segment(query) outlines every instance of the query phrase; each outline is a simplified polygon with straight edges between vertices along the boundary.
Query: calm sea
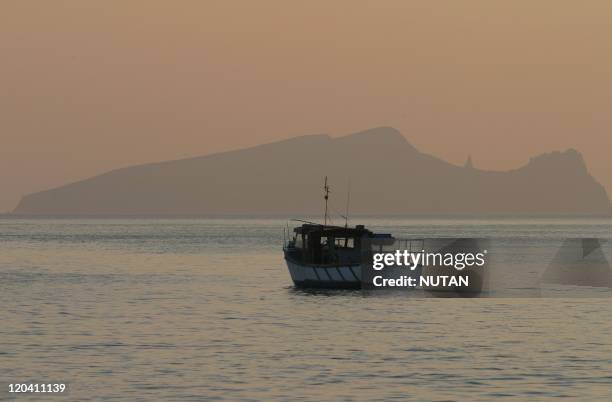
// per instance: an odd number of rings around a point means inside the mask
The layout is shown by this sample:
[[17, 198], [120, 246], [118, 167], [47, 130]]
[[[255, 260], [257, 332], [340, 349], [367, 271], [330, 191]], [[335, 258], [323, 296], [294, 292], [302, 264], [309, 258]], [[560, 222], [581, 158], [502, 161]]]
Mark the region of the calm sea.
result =
[[[295, 291], [281, 256], [284, 219], [35, 219], [1, 218], [0, 231], [0, 384], [69, 382], [67, 399], [142, 400], [469, 400], [513, 399], [547, 400], [561, 397], [580, 400], [612, 400], [612, 305], [606, 289], [587, 298], [506, 298], [444, 299], [365, 295], [358, 291]], [[419, 220], [391, 219], [362, 219], [371, 228], [406, 237], [481, 237], [503, 239], [518, 260], [532, 265], [552, 258], [560, 241], [572, 237], [612, 238], [612, 220]], [[15, 399], [47, 400], [51, 398], [38, 394]], [[3, 388], [0, 398], [12, 397]], [[608, 242], [605, 251], [612, 258]]]

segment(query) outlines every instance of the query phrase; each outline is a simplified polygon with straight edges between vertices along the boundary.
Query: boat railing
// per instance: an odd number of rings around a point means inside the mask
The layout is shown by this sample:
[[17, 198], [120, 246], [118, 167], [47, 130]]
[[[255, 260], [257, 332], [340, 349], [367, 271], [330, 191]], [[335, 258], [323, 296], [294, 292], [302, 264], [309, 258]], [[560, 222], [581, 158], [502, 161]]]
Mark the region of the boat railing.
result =
[[386, 243], [379, 243], [375, 241], [372, 242], [372, 249], [380, 252], [394, 250], [407, 250], [412, 253], [413, 252], [419, 252], [425, 249], [425, 238], [393, 238], [393, 243], [384, 242]]

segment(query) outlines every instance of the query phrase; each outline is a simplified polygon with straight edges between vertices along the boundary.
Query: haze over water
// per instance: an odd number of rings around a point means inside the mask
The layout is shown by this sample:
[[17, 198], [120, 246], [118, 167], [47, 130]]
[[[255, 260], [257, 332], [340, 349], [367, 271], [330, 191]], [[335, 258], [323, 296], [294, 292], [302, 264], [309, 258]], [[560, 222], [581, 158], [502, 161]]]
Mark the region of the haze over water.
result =
[[[69, 382], [69, 399], [164, 400], [239, 399], [280, 400], [426, 400], [549, 399], [562, 396], [580, 400], [612, 399], [612, 309], [607, 288], [582, 298], [452, 299], [414, 298], [397, 295], [368, 296], [352, 291], [298, 291], [293, 288], [281, 254], [283, 219], [244, 218], [150, 219], [38, 219], [0, 218], [0, 340], [0, 377], [3, 382]], [[526, 265], [551, 259], [562, 239], [574, 237], [612, 238], [612, 220], [515, 220], [472, 221], [389, 218], [358, 220], [375, 230], [405, 237], [479, 237], [503, 239], [507, 246], [519, 251], [517, 261]], [[610, 259], [610, 243], [603, 248]]]

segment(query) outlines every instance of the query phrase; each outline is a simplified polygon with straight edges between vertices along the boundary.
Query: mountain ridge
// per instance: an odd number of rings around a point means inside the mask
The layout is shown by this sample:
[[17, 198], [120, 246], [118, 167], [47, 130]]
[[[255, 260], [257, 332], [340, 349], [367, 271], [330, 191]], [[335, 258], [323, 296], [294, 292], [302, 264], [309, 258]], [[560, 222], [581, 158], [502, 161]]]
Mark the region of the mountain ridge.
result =
[[378, 127], [339, 137], [333, 138], [326, 134], [305, 135], [242, 149], [176, 160], [156, 162], [117, 169], [86, 179], [25, 196], [12, 213], [22, 215], [148, 215], [303, 214], [317, 213], [320, 208], [320, 189], [322, 176], [329, 175], [334, 194], [345, 194], [347, 179], [352, 181], [352, 212], [357, 214], [460, 215], [589, 215], [610, 214], [612, 210], [606, 190], [589, 174], [582, 155], [574, 149], [550, 152], [532, 157], [527, 164], [508, 171], [489, 171], [458, 166], [418, 150], [397, 130], [391, 127]]

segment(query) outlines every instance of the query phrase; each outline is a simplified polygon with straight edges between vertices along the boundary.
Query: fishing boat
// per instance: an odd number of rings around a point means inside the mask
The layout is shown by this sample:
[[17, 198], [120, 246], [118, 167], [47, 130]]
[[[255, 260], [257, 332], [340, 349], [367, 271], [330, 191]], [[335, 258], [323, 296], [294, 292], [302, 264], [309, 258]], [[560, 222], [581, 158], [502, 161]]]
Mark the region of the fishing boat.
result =
[[362, 241], [364, 237], [372, 237], [377, 236], [362, 225], [351, 228], [312, 223], [305, 223], [298, 227], [294, 228], [294, 236], [286, 242], [284, 249], [284, 256], [291, 277], [296, 287], [357, 289], [361, 288], [361, 259]]
[[[375, 233], [362, 225], [348, 226], [348, 217], [350, 190], [347, 199], [346, 213], [344, 226], [328, 225], [328, 209], [329, 189], [326, 176], [324, 187], [325, 211], [322, 223], [299, 220], [293, 220], [302, 223], [291, 231], [287, 225], [283, 247], [284, 257], [292, 280], [297, 288], [355, 289], [370, 289], [375, 275], [382, 275], [381, 271], [375, 271], [371, 266], [374, 253], [390, 252], [403, 250], [409, 253], [428, 253], [432, 251], [440, 256], [440, 261], [425, 264], [419, 262], [415, 268], [408, 270], [400, 265], [392, 264], [384, 268], [384, 278], [394, 280], [411, 277], [418, 280], [431, 278], [434, 282], [423, 284], [419, 281], [417, 285], [406, 289], [420, 289], [429, 293], [449, 295], [478, 295], [485, 289], [488, 281], [486, 271], [480, 267], [465, 267], [460, 270], [443, 265], [442, 255], [458, 255], [465, 256], [465, 252], [478, 253], [484, 249], [477, 239], [427, 239], [398, 239], [387, 233]], [[464, 279], [469, 277], [465, 287], [452, 285], [452, 279]], [[445, 279], [451, 278], [451, 285], [437, 282], [440, 278]]]
[[309, 288], [361, 289], [361, 268], [362, 252], [371, 239], [386, 240], [392, 243], [394, 238], [389, 234], [376, 234], [361, 225], [348, 227], [348, 206], [350, 198], [350, 192], [347, 198], [347, 209], [344, 226], [328, 225], [328, 210], [329, 188], [326, 176], [324, 187], [325, 211], [323, 224], [314, 222], [295, 220], [303, 224], [294, 228], [291, 234], [287, 228], [283, 250], [285, 259], [292, 280], [296, 287]]

